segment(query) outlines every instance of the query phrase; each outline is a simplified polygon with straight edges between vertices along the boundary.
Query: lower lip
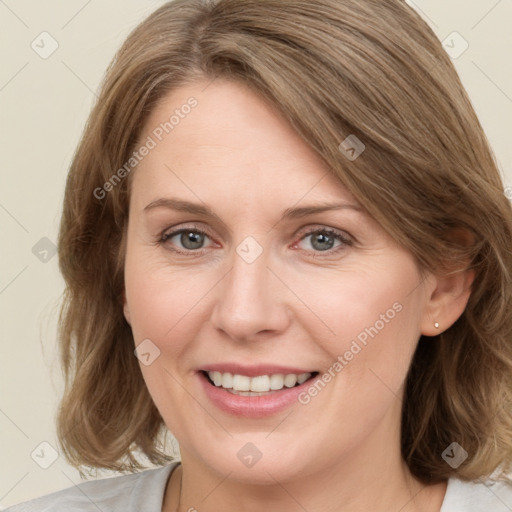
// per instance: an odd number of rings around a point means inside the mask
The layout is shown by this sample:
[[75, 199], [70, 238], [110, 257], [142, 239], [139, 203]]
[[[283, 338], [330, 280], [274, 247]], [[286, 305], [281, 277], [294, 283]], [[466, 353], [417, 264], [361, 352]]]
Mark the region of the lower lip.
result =
[[200, 370], [197, 374], [205, 392], [208, 397], [218, 408], [227, 413], [241, 417], [254, 418], [261, 418], [273, 415], [284, 410], [293, 404], [298, 402], [298, 395], [309, 387], [317, 377], [310, 378], [301, 385], [290, 388], [286, 388], [267, 395], [255, 396], [242, 396], [234, 394], [221, 387], [214, 386]]

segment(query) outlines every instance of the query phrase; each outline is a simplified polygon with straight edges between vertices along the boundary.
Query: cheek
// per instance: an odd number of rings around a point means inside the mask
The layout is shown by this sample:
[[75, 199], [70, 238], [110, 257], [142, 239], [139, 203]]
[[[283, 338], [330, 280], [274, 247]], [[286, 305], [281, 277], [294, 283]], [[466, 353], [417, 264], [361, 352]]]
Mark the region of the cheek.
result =
[[[391, 410], [399, 415], [401, 389], [420, 334], [419, 323], [423, 298], [420, 287], [415, 288], [420, 279], [415, 266], [409, 265], [402, 259], [401, 269], [391, 273], [392, 266], [386, 264], [387, 272], [375, 272], [375, 267], [367, 272], [349, 272], [327, 282], [317, 281], [314, 289], [303, 288], [302, 292], [314, 307], [333, 334], [312, 314], [306, 326], [311, 337], [316, 332], [328, 333], [314, 338], [326, 355], [321, 377], [323, 382], [300, 397], [300, 401], [308, 412], [304, 415], [303, 429], [321, 429], [321, 436], [331, 436], [329, 425], [338, 424], [338, 437], [332, 439], [331, 448], [346, 449], [345, 443], [357, 443], [370, 433]], [[320, 293], [323, 285], [329, 284], [329, 293]], [[324, 418], [324, 426], [319, 426], [316, 422], [319, 417]], [[326, 447], [318, 446], [319, 451]]]
[[130, 313], [132, 329], [136, 345], [142, 340], [148, 338], [158, 345], [165, 334], [173, 325], [177, 321], [176, 317], [183, 314], [184, 301], [177, 300], [187, 291], [180, 289], [180, 280], [171, 278], [163, 274], [161, 269], [154, 268], [150, 263], [151, 259], [145, 256], [143, 251], [136, 250], [129, 245], [125, 263], [125, 282], [126, 298]]
[[300, 290], [301, 296], [315, 314], [305, 313], [302, 318], [310, 335], [323, 350], [325, 354], [326, 369], [331, 368], [331, 373], [345, 375], [340, 379], [336, 379], [344, 389], [350, 389], [360, 394], [365, 386], [370, 390], [375, 385], [380, 386], [379, 377], [394, 390], [398, 390], [406, 373], [420, 334], [420, 322], [423, 298], [419, 286], [420, 278], [416, 266], [410, 261], [402, 257], [398, 266], [385, 261], [381, 272], [378, 265], [345, 271], [336, 275], [315, 280], [315, 286], [305, 286]]
[[151, 397], [168, 427], [177, 432], [181, 432], [180, 419], [173, 411], [182, 411], [181, 417], [186, 417], [190, 405], [183, 393], [183, 385], [176, 369], [182, 366], [189, 342], [195, 335], [194, 328], [198, 323], [193, 306], [199, 298], [199, 292], [190, 289], [190, 280], [177, 270], [171, 273], [168, 269], [152, 264], [150, 258], [141, 251], [138, 255], [135, 250], [132, 254], [128, 251], [125, 266], [125, 279], [126, 297], [130, 312], [132, 329], [135, 345], [143, 347], [145, 352], [151, 354], [149, 364], [145, 364], [141, 358], [140, 368]]

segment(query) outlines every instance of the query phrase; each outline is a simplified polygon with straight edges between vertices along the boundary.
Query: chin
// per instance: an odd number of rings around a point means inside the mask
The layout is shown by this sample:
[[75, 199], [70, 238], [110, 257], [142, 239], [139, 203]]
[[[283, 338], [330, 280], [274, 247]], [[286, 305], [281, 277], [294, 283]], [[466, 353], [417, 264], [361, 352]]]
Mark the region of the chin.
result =
[[[255, 433], [253, 432], [233, 437], [229, 446], [218, 445], [219, 453], [215, 450], [209, 450], [207, 457], [201, 457], [202, 463], [223, 478], [229, 475], [230, 480], [241, 484], [264, 485], [273, 485], [307, 476], [313, 472], [313, 460], [309, 460], [304, 457], [305, 451], [303, 446], [310, 446], [315, 443], [300, 442], [295, 438], [296, 446], [292, 446], [285, 441], [277, 437], [272, 441], [267, 432]], [[312, 453], [309, 449], [307, 453]]]

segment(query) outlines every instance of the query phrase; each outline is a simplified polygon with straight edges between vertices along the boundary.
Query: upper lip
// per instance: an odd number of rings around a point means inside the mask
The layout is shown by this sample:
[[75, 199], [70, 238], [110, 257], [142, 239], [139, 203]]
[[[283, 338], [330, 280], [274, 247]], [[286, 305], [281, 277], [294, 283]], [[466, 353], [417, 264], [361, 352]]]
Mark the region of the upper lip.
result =
[[208, 364], [198, 369], [201, 371], [218, 371], [222, 373], [229, 373], [242, 375], [252, 377], [264, 375], [281, 374], [295, 374], [299, 375], [305, 373], [315, 373], [315, 370], [301, 368], [268, 364], [264, 364], [252, 365], [250, 366], [237, 363], [227, 363]]

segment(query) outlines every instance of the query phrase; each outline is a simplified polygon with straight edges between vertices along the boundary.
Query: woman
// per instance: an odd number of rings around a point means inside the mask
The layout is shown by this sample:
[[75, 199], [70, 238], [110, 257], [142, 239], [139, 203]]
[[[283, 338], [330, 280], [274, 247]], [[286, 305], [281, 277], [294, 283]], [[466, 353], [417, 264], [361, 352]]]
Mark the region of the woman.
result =
[[[7, 510], [143, 510], [147, 512], [259, 510], [455, 512], [512, 510], [511, 462], [512, 296], [512, 211], [485, 135], [448, 56], [430, 29], [411, 8], [399, 0], [176, 0], [161, 7], [133, 31], [112, 62], [73, 162], [67, 184], [59, 244], [60, 267], [68, 288], [62, 312], [60, 338], [67, 385], [57, 420], [61, 447], [71, 464], [133, 472], [144, 468], [138, 455], [161, 467], [111, 479], [83, 483]], [[172, 460], [159, 442], [168, 429], [180, 443], [181, 463]]]

